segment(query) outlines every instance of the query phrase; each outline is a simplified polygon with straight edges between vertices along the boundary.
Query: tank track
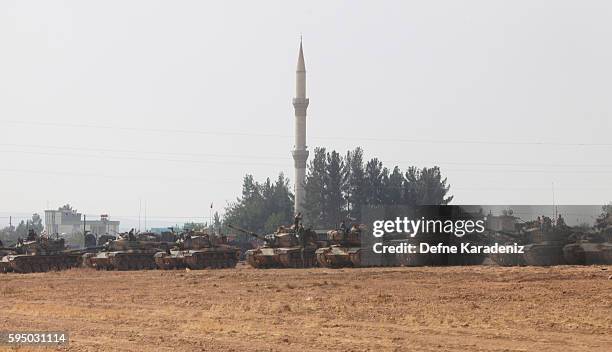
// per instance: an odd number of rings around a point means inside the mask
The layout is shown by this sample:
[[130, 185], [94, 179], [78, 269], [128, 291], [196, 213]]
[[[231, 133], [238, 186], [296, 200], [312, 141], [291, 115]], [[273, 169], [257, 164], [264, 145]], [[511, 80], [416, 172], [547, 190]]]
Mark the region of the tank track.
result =
[[245, 258], [248, 264], [252, 267], [258, 269], [279, 268], [283, 267], [278, 260], [277, 261], [274, 257], [262, 255], [261, 253], [257, 253], [256, 250], [248, 250], [245, 254]]
[[523, 255], [525, 261], [527, 265], [534, 266], [550, 266], [566, 264], [563, 254], [562, 246], [540, 246], [528, 248], [530, 246], [526, 246], [525, 251]]
[[155, 254], [154, 258], [156, 265], [159, 269], [164, 270], [183, 269], [187, 267], [182, 257], [177, 256], [168, 254], [164, 252], [160, 252]]
[[0, 270], [4, 272], [30, 273], [54, 271], [59, 271], [80, 266], [81, 264], [81, 259], [79, 255], [16, 255], [18, 256], [11, 257], [0, 266]]
[[503, 253], [496, 254], [491, 254], [490, 257], [497, 265], [506, 267], [513, 266], [525, 266], [526, 264], [522, 254], [515, 253], [511, 254]]
[[6, 273], [11, 271], [10, 269], [10, 265], [6, 262], [0, 262], [0, 274], [2, 273]]
[[301, 251], [293, 251], [280, 254], [279, 257], [280, 264], [285, 268], [308, 268], [313, 267], [317, 265], [317, 263], [314, 251], [310, 250], [306, 250], [303, 255], [304, 259], [302, 261], [302, 255]]
[[567, 264], [574, 265], [591, 265], [596, 264], [607, 265], [612, 264], [612, 245], [603, 243], [601, 244], [594, 244], [589, 243], [585, 244], [570, 244], [563, 247], [563, 253]]
[[208, 268], [212, 269], [233, 268], [238, 264], [238, 252], [213, 252], [195, 251], [197, 252], [184, 253], [176, 255], [169, 255], [165, 253], [157, 253], [155, 256], [155, 260], [157, 267], [163, 270], [181, 269], [188, 268], [194, 270], [199, 270]]
[[121, 271], [144, 270], [149, 270], [157, 268], [153, 255], [154, 254], [136, 253], [125, 254], [121, 253], [104, 258], [93, 257], [89, 259], [92, 266], [98, 270], [114, 270]]
[[328, 268], [339, 268], [351, 265], [350, 261], [345, 260], [345, 257], [335, 256], [329, 253], [331, 249], [325, 249], [323, 250], [318, 250], [316, 254], [317, 260], [320, 266]]
[[360, 250], [354, 252], [350, 252], [346, 254], [340, 255], [333, 254], [331, 248], [325, 248], [317, 250], [316, 257], [318, 264], [323, 267], [330, 268], [361, 267], [361, 255]]

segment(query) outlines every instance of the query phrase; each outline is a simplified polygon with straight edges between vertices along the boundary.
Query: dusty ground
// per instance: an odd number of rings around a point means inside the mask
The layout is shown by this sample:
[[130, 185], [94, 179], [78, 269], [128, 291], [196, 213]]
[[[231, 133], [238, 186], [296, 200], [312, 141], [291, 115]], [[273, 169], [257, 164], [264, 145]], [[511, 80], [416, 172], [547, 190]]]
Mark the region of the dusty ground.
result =
[[68, 330], [72, 335], [68, 351], [116, 350], [121, 351], [410, 351], [610, 351], [612, 341], [612, 266], [532, 268], [468, 267], [274, 270], [257, 270], [242, 266], [235, 270], [111, 272], [99, 272], [77, 268], [66, 272], [22, 275], [14, 274], [0, 275], [0, 330]]

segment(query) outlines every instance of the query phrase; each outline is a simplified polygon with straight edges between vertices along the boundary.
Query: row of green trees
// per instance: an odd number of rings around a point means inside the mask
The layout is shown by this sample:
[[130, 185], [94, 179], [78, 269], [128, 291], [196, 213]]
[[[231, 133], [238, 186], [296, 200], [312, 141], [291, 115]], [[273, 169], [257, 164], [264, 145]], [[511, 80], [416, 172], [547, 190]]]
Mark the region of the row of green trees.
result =
[[398, 165], [391, 168], [386, 168], [379, 159], [373, 158], [365, 162], [363, 156], [363, 151], [360, 147], [348, 152], [343, 156], [335, 151], [328, 151], [324, 148], [316, 148], [312, 159], [309, 164], [305, 185], [306, 193], [304, 205], [306, 222], [311, 226], [326, 228], [337, 226], [340, 221], [347, 219], [360, 222], [362, 206], [389, 205], [434, 205], [447, 204], [454, 198], [448, 195], [450, 187], [447, 183], [447, 179], [443, 178], [438, 167], [426, 168], [419, 169], [415, 167], [409, 167], [404, 173]]
[[[448, 194], [450, 187], [442, 176], [438, 167], [418, 169], [410, 166], [405, 172], [398, 165], [391, 168], [384, 167], [381, 161], [376, 158], [364, 162], [362, 149], [358, 148], [343, 155], [334, 150], [328, 151], [324, 148], [316, 148], [308, 166], [305, 184], [306, 196], [304, 203], [304, 221], [306, 225], [316, 228], [332, 228], [338, 225], [340, 221], [347, 219], [359, 222], [361, 217], [361, 210], [364, 205], [398, 205], [447, 204], [453, 199]], [[262, 183], [255, 181], [252, 175], [246, 175], [243, 181], [242, 195], [225, 209], [224, 224], [234, 224], [256, 232], [269, 232], [275, 230], [279, 225], [293, 223], [293, 195], [289, 188], [289, 180], [281, 173], [275, 181], [268, 179]]]

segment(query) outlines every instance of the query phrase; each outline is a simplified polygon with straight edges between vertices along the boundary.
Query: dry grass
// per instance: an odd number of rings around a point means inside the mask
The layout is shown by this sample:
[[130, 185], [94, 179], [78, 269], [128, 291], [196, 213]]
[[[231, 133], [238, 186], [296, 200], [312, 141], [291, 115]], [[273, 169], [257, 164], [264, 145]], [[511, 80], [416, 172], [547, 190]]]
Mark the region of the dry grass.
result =
[[77, 269], [58, 273], [19, 275], [0, 275], [0, 330], [69, 330], [71, 335], [70, 351], [118, 350], [123, 351], [167, 351], [176, 350], [199, 351], [445, 351], [529, 351], [533, 350], [554, 351], [606, 350], [612, 343], [612, 280], [608, 279], [612, 267], [501, 268], [483, 267], [411, 268], [257, 270], [240, 266], [237, 270], [101, 272]]

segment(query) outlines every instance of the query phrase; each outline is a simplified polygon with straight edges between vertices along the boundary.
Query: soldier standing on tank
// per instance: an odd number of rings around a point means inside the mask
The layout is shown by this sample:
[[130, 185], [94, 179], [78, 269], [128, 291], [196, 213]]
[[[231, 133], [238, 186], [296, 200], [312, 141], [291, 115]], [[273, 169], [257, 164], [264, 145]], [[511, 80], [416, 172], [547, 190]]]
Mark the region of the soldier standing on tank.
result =
[[537, 218], [537, 223], [540, 229], [541, 230], [542, 230], [542, 226], [543, 224], [542, 219], [539, 215]]
[[28, 234], [26, 240], [29, 241], [35, 241], [37, 236], [36, 232], [32, 229], [31, 228], [28, 232]]
[[299, 212], [295, 215], [294, 222], [294, 227], [295, 231], [297, 231], [300, 224], [302, 220], [302, 216], [301, 212]]
[[551, 230], [552, 226], [552, 221], [550, 217], [544, 217], [543, 220], [543, 232], [547, 232]]
[[343, 219], [339, 227], [339, 231], [341, 235], [341, 240], [343, 243], [346, 239], [348, 235], [349, 230], [346, 225], [346, 223]]
[[348, 233], [347, 232], [347, 227], [345, 221], [343, 220], [340, 225], [340, 231], [344, 234]]
[[559, 214], [557, 220], [557, 226], [561, 226], [562, 227], [566, 225], [564, 220], [561, 214]]

